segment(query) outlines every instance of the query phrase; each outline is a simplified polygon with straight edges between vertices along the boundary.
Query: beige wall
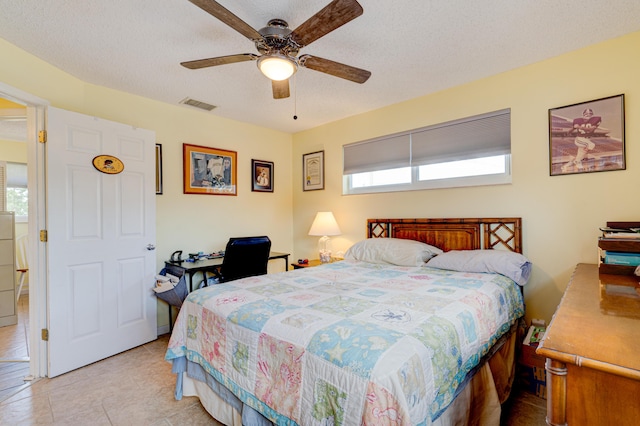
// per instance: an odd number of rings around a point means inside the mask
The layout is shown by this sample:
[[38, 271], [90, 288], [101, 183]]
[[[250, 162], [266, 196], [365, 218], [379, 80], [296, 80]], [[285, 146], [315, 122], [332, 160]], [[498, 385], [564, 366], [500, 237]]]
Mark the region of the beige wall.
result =
[[[346, 250], [352, 243], [365, 237], [366, 219], [377, 217], [523, 217], [524, 253], [534, 264], [531, 280], [525, 289], [528, 317], [550, 320], [576, 264], [580, 262], [597, 263], [598, 228], [613, 220], [640, 220], [640, 198], [637, 194], [640, 178], [640, 79], [639, 32], [542, 62], [320, 127], [294, 135], [293, 162], [294, 251], [296, 257], [316, 257], [316, 237], [306, 236], [316, 211], [330, 210], [334, 212], [344, 235], [333, 239], [334, 250]], [[397, 193], [341, 196], [342, 146], [349, 143], [496, 110], [511, 107], [513, 182], [509, 185], [416, 191]], [[548, 109], [625, 93], [627, 170], [549, 177]], [[302, 192], [300, 163], [302, 154], [325, 149], [326, 191]]]
[[[271, 238], [273, 251], [292, 252], [292, 189], [290, 184], [292, 172], [291, 135], [264, 128], [217, 117], [214, 113], [207, 113], [184, 106], [166, 104], [83, 82], [67, 74], [0, 39], [0, 82], [48, 101], [52, 106], [156, 131], [156, 142], [163, 145], [163, 195], [156, 195], [157, 221], [157, 268], [160, 269], [173, 251], [180, 249], [185, 253], [201, 251], [208, 252], [223, 249], [230, 236], [267, 235]], [[237, 174], [238, 196], [184, 195], [182, 184], [182, 143], [207, 146], [236, 151], [238, 163]], [[251, 191], [251, 159], [274, 161], [274, 193], [264, 193]], [[159, 311], [159, 326], [168, 325], [167, 309], [161, 307]], [[283, 264], [280, 259], [269, 264], [270, 270], [283, 270]]]
[[[164, 146], [164, 195], [157, 196], [158, 266], [176, 249], [205, 251], [221, 248], [228, 236], [266, 233], [272, 237], [275, 250], [292, 252], [292, 257], [316, 257], [316, 237], [306, 236], [316, 211], [333, 210], [344, 234], [334, 239], [334, 250], [344, 250], [365, 236], [365, 219], [372, 217], [469, 217], [521, 216], [524, 228], [524, 252], [534, 264], [533, 276], [525, 291], [528, 318], [550, 319], [577, 262], [596, 262], [598, 229], [608, 220], [639, 220], [640, 200], [633, 192], [640, 179], [639, 121], [640, 59], [635, 53], [640, 43], [640, 33], [636, 33], [539, 63], [293, 135], [219, 118], [213, 114], [165, 104], [85, 83], [0, 40], [0, 81], [47, 100], [54, 106], [157, 131], [157, 142]], [[350, 196], [341, 196], [342, 145], [348, 143], [504, 108], [512, 108], [513, 183], [508, 185]], [[548, 167], [548, 109], [623, 93], [626, 97], [627, 170], [621, 171], [550, 177]], [[238, 151], [239, 197], [223, 197], [182, 194], [182, 142]], [[302, 154], [325, 149], [326, 190], [302, 192], [301, 170]], [[250, 159], [275, 161], [275, 193], [250, 193]]]

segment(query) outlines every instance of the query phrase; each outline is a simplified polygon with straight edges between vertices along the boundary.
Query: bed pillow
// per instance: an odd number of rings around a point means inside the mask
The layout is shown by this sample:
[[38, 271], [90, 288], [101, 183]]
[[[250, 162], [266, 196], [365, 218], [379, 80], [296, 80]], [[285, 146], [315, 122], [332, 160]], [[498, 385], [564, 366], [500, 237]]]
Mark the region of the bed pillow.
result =
[[427, 262], [427, 266], [442, 269], [466, 272], [497, 273], [505, 276], [515, 281], [518, 285], [523, 286], [527, 283], [531, 270], [531, 264], [526, 257], [518, 253], [496, 250], [453, 250], [448, 252], [438, 255]]
[[350, 247], [345, 254], [345, 259], [359, 260], [374, 263], [390, 264], [402, 266], [421, 266], [428, 260], [437, 255], [443, 253], [439, 248], [418, 241], [412, 240], [392, 238], [370, 238], [359, 242]]

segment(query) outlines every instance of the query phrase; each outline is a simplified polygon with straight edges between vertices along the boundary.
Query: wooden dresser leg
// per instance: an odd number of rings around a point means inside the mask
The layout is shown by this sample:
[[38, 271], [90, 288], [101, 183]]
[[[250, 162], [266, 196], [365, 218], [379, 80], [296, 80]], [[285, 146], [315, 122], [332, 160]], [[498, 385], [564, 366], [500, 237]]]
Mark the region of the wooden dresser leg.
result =
[[546, 423], [551, 426], [566, 426], [566, 400], [567, 378], [567, 369], [565, 363], [547, 358], [546, 362], [547, 386], [547, 410]]

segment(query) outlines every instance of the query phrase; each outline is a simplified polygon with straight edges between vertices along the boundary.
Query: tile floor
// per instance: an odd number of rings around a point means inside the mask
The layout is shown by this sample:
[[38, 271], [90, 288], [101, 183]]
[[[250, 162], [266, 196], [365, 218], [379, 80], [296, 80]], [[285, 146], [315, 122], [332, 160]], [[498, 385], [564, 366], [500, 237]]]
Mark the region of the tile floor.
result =
[[29, 301], [28, 296], [21, 296], [18, 301], [18, 325], [0, 327], [0, 359], [13, 361], [17, 360], [21, 360], [26, 362], [0, 362], [0, 402], [8, 395], [14, 393], [20, 389], [29, 385], [29, 382], [25, 382], [24, 378], [29, 375], [29, 365], [28, 361], [29, 357], [28, 340], [29, 323], [28, 318], [28, 305]]
[[[17, 386], [3, 390], [0, 378], [0, 425], [174, 425], [220, 425], [204, 411], [196, 397], [186, 397], [177, 402], [173, 396], [175, 377], [171, 372], [171, 366], [163, 359], [169, 336], [164, 334], [154, 341], [139, 347], [52, 379], [45, 378], [26, 384], [20, 380]], [[545, 400], [516, 389], [512, 399], [504, 407], [502, 426], [530, 426], [545, 425]], [[3, 326], [0, 330], [0, 358], [6, 358], [5, 349], [13, 348], [4, 344], [13, 341]], [[15, 334], [24, 337], [24, 328], [11, 325]], [[21, 310], [20, 315], [28, 317], [28, 312]], [[4, 375], [0, 369], [0, 377]]]

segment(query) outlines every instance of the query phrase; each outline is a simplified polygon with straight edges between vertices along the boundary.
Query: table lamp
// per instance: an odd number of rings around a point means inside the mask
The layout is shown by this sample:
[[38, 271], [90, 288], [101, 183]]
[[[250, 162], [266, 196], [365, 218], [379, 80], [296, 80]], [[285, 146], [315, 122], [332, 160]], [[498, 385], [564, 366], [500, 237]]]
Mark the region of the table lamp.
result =
[[318, 243], [319, 254], [321, 263], [329, 263], [331, 260], [332, 251], [331, 250], [331, 243], [330, 236], [340, 235], [341, 232], [339, 227], [332, 212], [318, 212], [310, 228], [308, 235], [313, 236], [321, 236]]

